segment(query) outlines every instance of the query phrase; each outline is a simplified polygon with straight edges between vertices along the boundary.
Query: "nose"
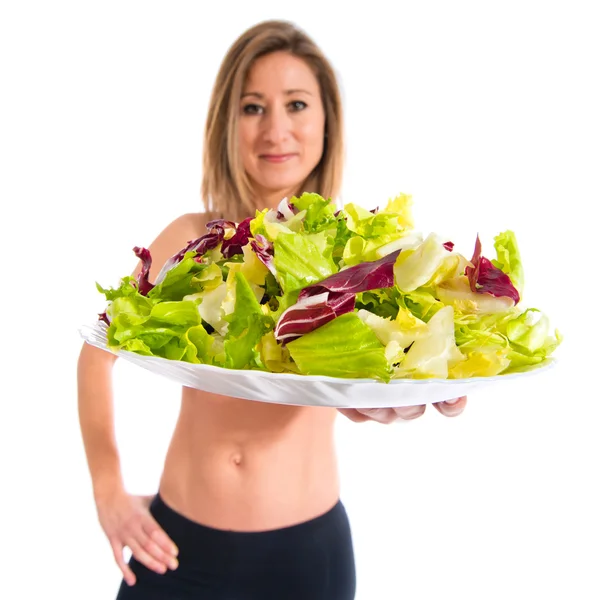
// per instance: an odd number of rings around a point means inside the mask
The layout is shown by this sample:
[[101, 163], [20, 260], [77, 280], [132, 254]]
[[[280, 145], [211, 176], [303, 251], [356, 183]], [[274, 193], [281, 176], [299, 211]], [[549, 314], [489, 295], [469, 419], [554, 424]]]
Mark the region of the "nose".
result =
[[265, 116], [263, 123], [263, 136], [264, 140], [275, 145], [286, 141], [291, 131], [291, 119], [284, 107], [273, 107]]

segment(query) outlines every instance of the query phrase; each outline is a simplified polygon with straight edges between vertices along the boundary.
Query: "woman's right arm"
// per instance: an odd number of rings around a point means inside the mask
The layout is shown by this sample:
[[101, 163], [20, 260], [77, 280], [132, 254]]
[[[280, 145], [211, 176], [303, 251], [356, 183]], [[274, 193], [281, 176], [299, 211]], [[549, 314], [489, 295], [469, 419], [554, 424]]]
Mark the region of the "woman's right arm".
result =
[[112, 495], [116, 491], [122, 489], [123, 485], [120, 462], [115, 438], [114, 425], [112, 383], [112, 370], [117, 356], [84, 342], [79, 358], [77, 369], [79, 419], [85, 451], [92, 482], [94, 497], [96, 502], [101, 498]]
[[[177, 566], [175, 545], [154, 519], [149, 510], [150, 497], [132, 496], [126, 492], [115, 435], [112, 384], [112, 372], [117, 356], [109, 352], [84, 343], [79, 358], [77, 367], [79, 419], [84, 447], [92, 482], [92, 486], [100, 523], [109, 540], [117, 563], [123, 574], [125, 581], [130, 585], [135, 584], [135, 576], [123, 558], [123, 548], [128, 545], [134, 557], [148, 568], [160, 573]], [[207, 220], [205, 215], [187, 214], [173, 221], [156, 239], [149, 247], [152, 258], [149, 280], [153, 282], [164, 263], [190, 241], [206, 233], [205, 224]], [[140, 261], [132, 275], [136, 277], [141, 268]]]

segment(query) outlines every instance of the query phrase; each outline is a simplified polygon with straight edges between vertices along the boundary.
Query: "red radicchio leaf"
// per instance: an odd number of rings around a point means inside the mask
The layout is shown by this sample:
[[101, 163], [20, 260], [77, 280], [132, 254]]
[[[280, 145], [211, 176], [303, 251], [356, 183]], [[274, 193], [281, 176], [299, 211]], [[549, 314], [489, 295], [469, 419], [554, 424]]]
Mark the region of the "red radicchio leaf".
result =
[[102, 321], [103, 321], [108, 325], [110, 326], [110, 322], [108, 318], [107, 313], [105, 310], [104, 312], [98, 315], [99, 319], [97, 320]]
[[184, 248], [167, 260], [157, 277], [155, 284], [157, 285], [163, 281], [167, 272], [182, 260], [187, 252], [194, 251], [200, 256], [209, 250], [214, 249], [223, 241], [225, 230], [223, 225], [231, 222], [220, 220], [218, 221], [212, 221], [206, 225], [211, 226], [209, 233], [189, 242]]
[[254, 251], [259, 259], [269, 270], [275, 277], [277, 274], [273, 261], [274, 255], [274, 249], [273, 245], [267, 238], [260, 234], [257, 234], [251, 242], [251, 247]]
[[354, 310], [355, 302], [355, 294], [344, 292], [322, 292], [324, 293], [306, 297], [295, 304], [282, 313], [274, 332], [276, 339], [284, 344], [314, 330], [341, 315]]
[[138, 292], [146, 297], [148, 293], [154, 286], [154, 284], [150, 283], [148, 278], [152, 262], [150, 251], [145, 248], [141, 248], [136, 246], [133, 250], [136, 255], [142, 262], [142, 268], [137, 277], [138, 287]]
[[283, 312], [279, 319], [274, 332], [276, 339], [286, 342], [314, 330], [337, 317], [343, 314], [354, 310], [355, 300], [355, 294], [370, 290], [392, 287], [394, 283], [393, 267], [400, 249], [376, 261], [358, 264], [335, 274], [316, 284], [303, 288], [298, 297], [298, 302]]
[[447, 242], [443, 244], [444, 248], [448, 250], [450, 252], [452, 251], [454, 247], [454, 243], [450, 241]]
[[221, 252], [224, 258], [228, 259], [235, 255], [244, 253], [242, 249], [248, 242], [250, 235], [250, 223], [253, 218], [249, 217], [238, 224], [235, 234], [231, 238], [223, 240], [221, 247]]
[[222, 219], [217, 219], [219, 220], [214, 220], [207, 223], [206, 227], [209, 231], [215, 227], [219, 227], [223, 229], [228, 228], [235, 229], [236, 225], [234, 222]]
[[[247, 245], [250, 232], [250, 225], [251, 217], [241, 222], [237, 227], [234, 222], [222, 219], [214, 220], [207, 223], [206, 226], [209, 232], [198, 238], [189, 242], [188, 245], [168, 260], [163, 267], [157, 278], [156, 283], [160, 283], [168, 271], [182, 260], [187, 252], [195, 251], [197, 254], [196, 260], [209, 250], [216, 248], [222, 242], [221, 251], [225, 259], [228, 259], [237, 254], [241, 254], [243, 246]], [[224, 240], [225, 228], [232, 228], [236, 230], [233, 236], [227, 240]]]
[[358, 293], [374, 289], [392, 287], [394, 283], [393, 266], [401, 250], [397, 250], [376, 261], [361, 263], [334, 274], [320, 282], [306, 287], [299, 293], [299, 300], [303, 298], [321, 293], [325, 291], [338, 292]]
[[510, 298], [514, 301], [515, 305], [520, 301], [520, 297], [509, 276], [500, 269], [495, 266], [486, 258], [481, 255], [481, 243], [478, 235], [477, 237], [473, 257], [471, 261], [474, 267], [466, 266], [465, 273], [469, 279], [471, 290], [477, 293], [488, 293], [496, 297], [500, 297], [505, 296]]

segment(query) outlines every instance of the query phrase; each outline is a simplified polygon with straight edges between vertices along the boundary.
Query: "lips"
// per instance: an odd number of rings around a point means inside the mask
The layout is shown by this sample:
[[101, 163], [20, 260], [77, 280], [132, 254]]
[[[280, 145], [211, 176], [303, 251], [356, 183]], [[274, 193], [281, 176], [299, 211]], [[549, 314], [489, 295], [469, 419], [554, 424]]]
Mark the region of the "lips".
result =
[[275, 163], [283, 163], [288, 161], [297, 155], [293, 153], [288, 153], [286, 154], [265, 154], [259, 155], [259, 158], [268, 162]]

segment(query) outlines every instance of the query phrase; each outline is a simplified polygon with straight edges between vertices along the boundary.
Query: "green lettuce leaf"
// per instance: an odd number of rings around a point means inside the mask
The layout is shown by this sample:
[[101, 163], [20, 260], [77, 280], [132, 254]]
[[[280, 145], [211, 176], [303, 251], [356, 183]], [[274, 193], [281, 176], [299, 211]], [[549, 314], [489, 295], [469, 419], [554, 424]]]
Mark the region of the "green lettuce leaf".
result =
[[96, 282], [96, 289], [101, 293], [105, 295], [107, 301], [111, 302], [117, 298], [131, 296], [139, 295], [137, 280], [129, 275], [121, 279], [117, 288], [103, 288], [100, 284]]
[[305, 215], [303, 221], [304, 231], [308, 233], [317, 233], [327, 229], [336, 229], [337, 225], [337, 220], [335, 216], [336, 210], [335, 205], [328, 199], [326, 199], [318, 194], [312, 193], [304, 193], [298, 198], [294, 197], [289, 201], [294, 207], [300, 211], [305, 211]]
[[292, 358], [302, 374], [352, 378], [372, 378], [389, 382], [390, 370], [384, 347], [369, 326], [365, 325], [355, 313], [347, 313], [336, 318], [317, 329], [288, 343], [287, 347]]
[[400, 305], [404, 305], [401, 294], [394, 286], [393, 288], [385, 288], [372, 290], [356, 294], [355, 304], [356, 310], [364, 309], [378, 316], [385, 318], [389, 318], [396, 319]]
[[273, 328], [272, 320], [264, 314], [249, 283], [240, 271], [234, 274], [236, 284], [235, 305], [234, 311], [225, 317], [229, 324], [224, 343], [225, 361], [225, 367], [234, 369], [260, 368], [260, 355], [256, 346], [267, 331]]
[[274, 264], [279, 282], [283, 291], [288, 292], [299, 290], [311, 284], [316, 283], [337, 272], [337, 268], [332, 259], [332, 252], [333, 248], [331, 238], [326, 237], [325, 232], [315, 234], [305, 235], [286, 234], [280, 233], [274, 243]]
[[149, 298], [160, 300], [181, 300], [186, 295], [202, 289], [202, 287], [196, 275], [207, 268], [207, 264], [198, 262], [194, 260], [195, 252], [187, 252], [183, 259], [168, 271], [160, 284], [152, 288], [148, 293]]
[[262, 336], [257, 347], [262, 365], [264, 365], [265, 369], [271, 372], [288, 372], [299, 373], [298, 367], [292, 360], [288, 348], [277, 342], [273, 331], [270, 331]]
[[417, 318], [427, 323], [436, 313], [444, 307], [444, 304], [436, 298], [432, 292], [422, 289], [418, 289], [407, 294], [402, 294], [401, 299], [404, 306]]
[[508, 275], [512, 283], [522, 297], [524, 285], [524, 273], [520, 254], [514, 232], [508, 230], [501, 233], [494, 238], [494, 244], [497, 256], [497, 260], [491, 260], [492, 264]]
[[412, 233], [406, 234], [400, 233], [382, 235], [375, 238], [365, 238], [355, 235], [348, 238], [344, 247], [342, 256], [345, 266], [353, 266], [362, 262], [373, 262], [395, 251], [400, 249], [404, 251], [408, 249], [413, 249], [421, 243], [421, 235]]

